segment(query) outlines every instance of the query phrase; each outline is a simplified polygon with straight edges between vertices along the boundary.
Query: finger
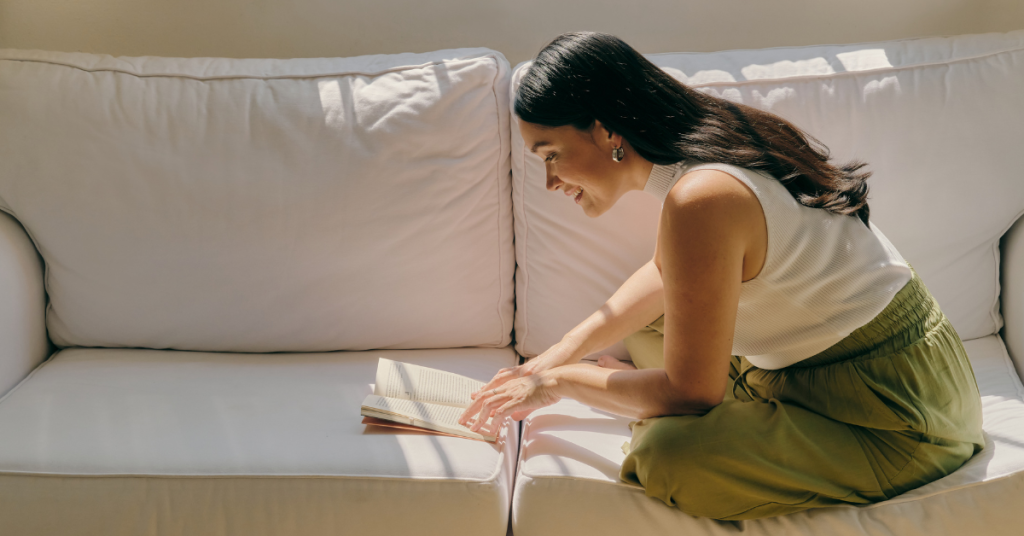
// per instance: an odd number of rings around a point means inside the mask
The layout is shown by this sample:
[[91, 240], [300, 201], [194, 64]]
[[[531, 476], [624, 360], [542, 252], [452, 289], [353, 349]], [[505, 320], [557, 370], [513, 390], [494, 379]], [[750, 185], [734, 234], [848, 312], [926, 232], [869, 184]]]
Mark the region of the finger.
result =
[[477, 432], [486, 420], [486, 416], [489, 411], [487, 404], [489, 397], [479, 399], [480, 405], [474, 416], [474, 420], [469, 427], [471, 431]]
[[489, 434], [496, 436], [500, 434], [501, 429], [504, 425], [507, 417], [494, 417], [487, 425], [486, 429]]
[[521, 406], [521, 401], [513, 399], [506, 402], [492, 412], [492, 416], [495, 421], [501, 420], [505, 418], [508, 414], [512, 413], [513, 409], [517, 406]]
[[498, 398], [503, 395], [488, 395], [487, 397], [480, 406], [480, 410], [477, 415], [476, 421], [470, 429], [474, 431], [479, 431], [487, 422], [495, 407], [498, 403]]
[[491, 416], [492, 410], [500, 404], [503, 403], [508, 395], [504, 393], [498, 393], [494, 395], [487, 395], [487, 399], [481, 399], [483, 402], [479, 411], [478, 416], [476, 421], [470, 429], [475, 432], [480, 430]]
[[511, 372], [510, 369], [502, 369], [487, 383], [478, 390], [470, 395], [472, 399], [475, 399], [483, 393], [500, 386], [516, 376], [515, 372]]
[[474, 401], [470, 406], [466, 408], [463, 415], [466, 421], [468, 421], [477, 415], [481, 409], [484, 402], [485, 402], [486, 398], [482, 397]]
[[483, 399], [478, 399], [473, 402], [463, 413], [459, 418], [458, 423], [464, 426], [468, 426], [471, 418], [479, 412], [481, 407], [483, 403]]
[[485, 423], [485, 429], [495, 434], [507, 417], [508, 409], [519, 404], [519, 401], [508, 400], [490, 412], [489, 418], [487, 423]]

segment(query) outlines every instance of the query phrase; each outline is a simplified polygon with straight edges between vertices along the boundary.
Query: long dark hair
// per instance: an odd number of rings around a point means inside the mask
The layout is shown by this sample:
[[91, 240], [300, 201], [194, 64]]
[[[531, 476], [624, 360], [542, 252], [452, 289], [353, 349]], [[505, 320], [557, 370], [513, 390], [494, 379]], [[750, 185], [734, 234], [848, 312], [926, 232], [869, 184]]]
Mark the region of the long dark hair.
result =
[[616, 36], [596, 32], [569, 32], [556, 38], [542, 50], [522, 78], [514, 104], [514, 111], [523, 121], [549, 127], [569, 125], [587, 131], [597, 119], [611, 132], [618, 133], [644, 158], [656, 164], [666, 165], [685, 160], [709, 163], [724, 163], [766, 172], [784, 185], [800, 204], [842, 215], [856, 215], [867, 225], [869, 216], [867, 179], [872, 174], [862, 168], [867, 164], [857, 161], [838, 166], [831, 162], [829, 151], [822, 143], [779, 116], [691, 89], [670, 76]]

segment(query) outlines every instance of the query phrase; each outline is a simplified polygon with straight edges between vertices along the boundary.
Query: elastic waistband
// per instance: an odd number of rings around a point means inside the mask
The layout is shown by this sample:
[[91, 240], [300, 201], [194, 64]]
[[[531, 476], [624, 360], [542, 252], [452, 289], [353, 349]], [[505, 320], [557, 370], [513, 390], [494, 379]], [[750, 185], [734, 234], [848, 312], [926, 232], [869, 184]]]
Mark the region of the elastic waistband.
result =
[[876, 356], [895, 352], [923, 338], [943, 317], [938, 305], [911, 265], [912, 278], [892, 299], [888, 305], [872, 320], [829, 348], [811, 357], [790, 366], [799, 368], [819, 366], [852, 359], [869, 359]]

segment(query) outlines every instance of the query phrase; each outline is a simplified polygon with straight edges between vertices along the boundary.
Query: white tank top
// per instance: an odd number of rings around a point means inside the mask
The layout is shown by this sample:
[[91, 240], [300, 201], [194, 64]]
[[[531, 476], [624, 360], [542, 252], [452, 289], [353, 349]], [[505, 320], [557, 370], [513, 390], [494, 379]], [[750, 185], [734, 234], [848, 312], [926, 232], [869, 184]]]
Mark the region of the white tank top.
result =
[[740, 180], [755, 193], [765, 214], [768, 242], [764, 266], [757, 276], [741, 285], [732, 354], [745, 356], [755, 366], [765, 369], [779, 369], [808, 358], [828, 348], [871, 320], [887, 306], [893, 297], [913, 277], [909, 265], [873, 222], [867, 227], [857, 216], [844, 216], [800, 205], [782, 184], [766, 173], [725, 164], [703, 164], [684, 161], [668, 166], [654, 165], [644, 190], [664, 202], [669, 191], [684, 173], [704, 169], [722, 171]]

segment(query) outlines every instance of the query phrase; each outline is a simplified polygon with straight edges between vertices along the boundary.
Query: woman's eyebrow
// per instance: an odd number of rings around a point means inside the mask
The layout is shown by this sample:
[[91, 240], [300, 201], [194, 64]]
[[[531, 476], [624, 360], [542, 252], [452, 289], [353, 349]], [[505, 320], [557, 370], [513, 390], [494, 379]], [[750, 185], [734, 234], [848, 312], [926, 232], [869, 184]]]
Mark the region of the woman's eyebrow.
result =
[[546, 141], [539, 141], [535, 143], [532, 146], [529, 151], [535, 153], [536, 151], [539, 147], [548, 145], [552, 145], [550, 142]]

